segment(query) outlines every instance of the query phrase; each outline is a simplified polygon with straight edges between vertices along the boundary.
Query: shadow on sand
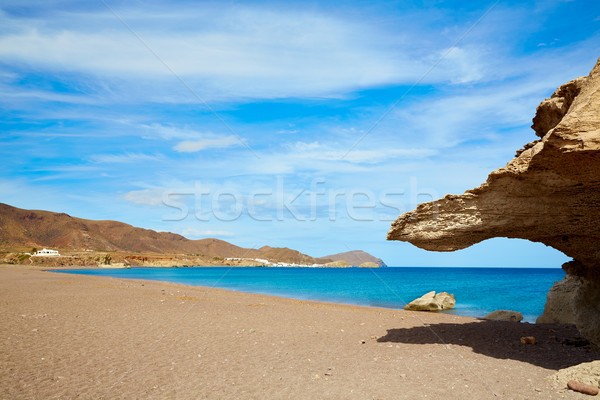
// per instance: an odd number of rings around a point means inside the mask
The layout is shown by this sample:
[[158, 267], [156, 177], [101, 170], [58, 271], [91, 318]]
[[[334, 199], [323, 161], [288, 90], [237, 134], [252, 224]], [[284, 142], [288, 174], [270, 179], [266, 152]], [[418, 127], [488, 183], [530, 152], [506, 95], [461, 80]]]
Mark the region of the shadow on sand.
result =
[[[385, 342], [415, 344], [427, 344], [440, 343], [444, 344], [471, 347], [474, 352], [499, 359], [512, 359], [555, 370], [594, 360], [600, 359], [600, 351], [594, 349], [581, 337], [574, 326], [548, 325], [539, 325], [523, 323], [478, 320], [474, 322], [457, 324], [449, 323], [432, 324], [409, 328], [389, 329], [387, 334], [376, 341]], [[533, 345], [522, 344], [519, 339], [524, 336], [534, 336], [537, 342]]]

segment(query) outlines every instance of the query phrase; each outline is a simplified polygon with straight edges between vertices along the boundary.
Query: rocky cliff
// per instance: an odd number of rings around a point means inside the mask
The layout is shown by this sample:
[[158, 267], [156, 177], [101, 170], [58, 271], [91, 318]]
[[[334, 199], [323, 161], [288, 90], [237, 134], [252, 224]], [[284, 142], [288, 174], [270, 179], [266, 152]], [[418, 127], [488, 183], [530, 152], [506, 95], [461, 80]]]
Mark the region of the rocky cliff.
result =
[[582, 281], [573, 294], [574, 320], [583, 335], [596, 344], [600, 344], [600, 218], [600, 59], [588, 76], [576, 79], [559, 87], [550, 99], [546, 99], [538, 106], [532, 127], [540, 139], [525, 145], [507, 165], [491, 173], [484, 184], [461, 195], [448, 195], [439, 200], [419, 205], [416, 210], [401, 215], [392, 225], [387, 240], [407, 241], [423, 249], [438, 251], [452, 251], [465, 248], [484, 240], [495, 237], [521, 238], [543, 243], [559, 250], [575, 260], [563, 266], [569, 277], [576, 276]]
[[329, 260], [338, 261], [344, 261], [350, 265], [355, 266], [360, 266], [360, 264], [368, 262], [375, 263], [379, 267], [385, 267], [387, 266], [383, 260], [379, 258], [377, 258], [366, 252], [361, 250], [354, 250], [351, 251], [329, 255], [328, 256], [320, 257], [319, 260], [326, 262]]

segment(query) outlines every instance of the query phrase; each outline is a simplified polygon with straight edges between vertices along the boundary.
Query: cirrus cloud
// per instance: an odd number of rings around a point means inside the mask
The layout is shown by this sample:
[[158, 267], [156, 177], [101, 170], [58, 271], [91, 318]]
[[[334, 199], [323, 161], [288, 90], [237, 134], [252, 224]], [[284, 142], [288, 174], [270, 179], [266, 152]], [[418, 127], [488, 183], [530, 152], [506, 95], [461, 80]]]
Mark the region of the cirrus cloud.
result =
[[[109, 93], [123, 99], [129, 92], [143, 90], [147, 96], [162, 102], [181, 101], [181, 97], [190, 97], [186, 89], [177, 94], [172, 84], [180, 77], [185, 80], [189, 88], [205, 99], [311, 97], [338, 97], [352, 91], [380, 85], [410, 83], [423, 78], [428, 82], [449, 82], [458, 79], [462, 82], [480, 78], [479, 65], [482, 61], [469, 49], [456, 47], [453, 51], [456, 57], [448, 57], [443, 69], [424, 75], [443, 48], [408, 32], [389, 32], [368, 21], [341, 17], [334, 13], [277, 9], [271, 10], [256, 6], [214, 7], [204, 5], [197, 8], [192, 6], [174, 11], [170, 8], [159, 15], [149, 11], [133, 10], [125, 6], [115, 7], [114, 14], [105, 9], [92, 12], [65, 12], [46, 18], [34, 14], [29, 16], [4, 14], [5, 29], [0, 34], [0, 57], [6, 62], [46, 69], [56, 74], [76, 73], [83, 82], [99, 76]], [[88, 27], [81, 21], [89, 21]]]
[[174, 146], [173, 149], [178, 152], [183, 153], [191, 153], [213, 148], [227, 148], [232, 147], [238, 145], [243, 145], [241, 139], [233, 135], [220, 138], [213, 138], [197, 140], [183, 141]]

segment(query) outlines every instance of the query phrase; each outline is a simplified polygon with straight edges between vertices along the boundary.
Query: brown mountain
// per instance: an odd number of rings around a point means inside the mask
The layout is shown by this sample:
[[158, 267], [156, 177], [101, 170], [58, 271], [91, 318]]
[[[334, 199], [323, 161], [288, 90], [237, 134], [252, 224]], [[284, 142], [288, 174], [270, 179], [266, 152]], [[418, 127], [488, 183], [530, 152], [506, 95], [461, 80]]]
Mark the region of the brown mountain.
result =
[[358, 266], [363, 263], [368, 262], [374, 262], [380, 266], [385, 267], [386, 265], [382, 259], [375, 257], [368, 253], [361, 250], [352, 251], [330, 255], [319, 258], [319, 260], [323, 260], [328, 259], [335, 261], [344, 261], [353, 266]]
[[292, 263], [310, 264], [327, 262], [332, 260], [319, 260], [292, 249], [265, 246], [259, 249], [250, 249], [239, 247], [225, 241], [212, 238], [197, 240], [191, 240], [177, 234], [134, 227], [121, 222], [88, 220], [72, 217], [67, 214], [36, 210], [24, 210], [0, 203], [0, 242], [6, 247], [16, 246], [41, 247], [49, 247], [63, 249], [87, 249], [101, 251], [112, 251], [167, 254], [199, 254], [212, 257], [233, 257], [256, 258]]

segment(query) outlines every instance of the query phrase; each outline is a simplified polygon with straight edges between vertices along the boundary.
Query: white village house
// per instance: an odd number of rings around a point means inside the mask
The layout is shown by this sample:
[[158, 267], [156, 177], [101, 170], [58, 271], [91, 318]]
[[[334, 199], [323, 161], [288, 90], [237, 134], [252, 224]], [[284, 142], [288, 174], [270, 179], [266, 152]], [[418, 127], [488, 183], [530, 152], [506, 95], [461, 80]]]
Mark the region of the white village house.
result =
[[43, 250], [39, 250], [34, 253], [33, 256], [60, 256], [59, 252], [55, 250], [52, 250], [44, 248]]

